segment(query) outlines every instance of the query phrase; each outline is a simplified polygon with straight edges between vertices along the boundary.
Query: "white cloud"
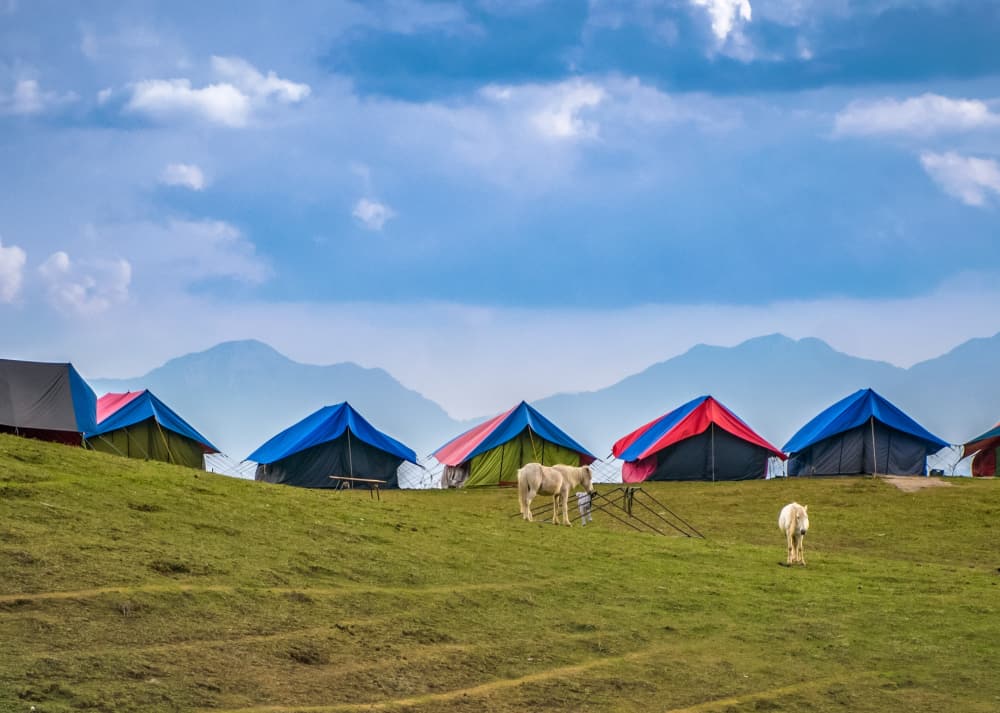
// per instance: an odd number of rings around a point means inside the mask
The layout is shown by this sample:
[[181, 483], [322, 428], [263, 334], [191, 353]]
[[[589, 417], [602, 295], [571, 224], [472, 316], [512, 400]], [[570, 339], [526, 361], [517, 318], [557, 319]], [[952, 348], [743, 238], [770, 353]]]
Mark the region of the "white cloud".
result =
[[265, 282], [272, 274], [271, 268], [256, 252], [256, 247], [238, 228], [224, 221], [214, 220], [186, 220], [174, 219], [163, 223], [143, 222], [94, 227], [89, 228], [93, 239], [114, 247], [117, 252], [128, 257], [135, 267], [137, 277], [155, 283], [146, 285], [158, 290], [183, 288], [197, 281], [219, 278], [226, 278], [253, 285]]
[[380, 202], [362, 198], [355, 205], [351, 214], [363, 224], [368, 230], [380, 231], [388, 220], [395, 216], [395, 212], [388, 206]]
[[58, 251], [50, 256], [39, 268], [40, 275], [47, 284], [49, 302], [59, 310], [87, 316], [96, 315], [109, 309], [112, 305], [125, 301], [128, 297], [128, 290], [132, 275], [131, 264], [125, 260], [89, 260], [75, 264], [66, 252]]
[[719, 42], [724, 42], [735, 30], [739, 22], [750, 22], [752, 18], [752, 8], [749, 0], [690, 0], [695, 6], [705, 8], [710, 17], [712, 30]]
[[273, 71], [265, 76], [249, 63], [239, 58], [212, 57], [213, 72], [224, 81], [197, 88], [186, 78], [141, 80], [130, 85], [131, 96], [125, 107], [126, 111], [143, 114], [159, 120], [168, 120], [192, 117], [229, 127], [242, 127], [248, 124], [255, 109], [261, 109], [272, 103], [291, 104], [300, 102], [310, 94], [310, 86], [279, 78]]
[[718, 100], [697, 93], [676, 97], [635, 79], [612, 75], [580, 77], [557, 82], [483, 86], [477, 93], [456, 100], [411, 102], [374, 98], [361, 100], [348, 91], [337, 103], [339, 116], [365, 116], [366, 130], [383, 137], [382, 145], [398, 161], [402, 155], [431, 161], [429, 168], [467, 180], [471, 170], [480, 179], [520, 193], [550, 192], [563, 178], [573, 175], [588, 148], [596, 146], [647, 162], [654, 159], [648, 148], [663, 141], [665, 133], [693, 129], [715, 133], [729, 131], [743, 122], [743, 104], [731, 99]]
[[77, 96], [71, 92], [62, 94], [52, 91], [43, 90], [36, 79], [23, 79], [16, 82], [11, 94], [6, 96], [0, 93], [0, 114], [10, 114], [26, 116], [39, 114], [59, 106], [76, 100]]
[[97, 96], [97, 101], [99, 105], [104, 105], [111, 99], [113, 92], [113, 88], [105, 88], [98, 91]]
[[212, 56], [212, 66], [217, 76], [230, 82], [250, 96], [259, 100], [274, 99], [280, 103], [297, 103], [308, 97], [311, 91], [309, 85], [280, 78], [272, 70], [265, 76], [249, 63], [241, 58]]
[[251, 108], [249, 98], [230, 84], [214, 84], [201, 88], [193, 88], [189, 79], [176, 79], [164, 80], [154, 79], [136, 82], [131, 86], [132, 96], [124, 108], [128, 111], [147, 115], [160, 120], [178, 119], [192, 116], [228, 127], [243, 127], [248, 123]]
[[605, 99], [605, 93], [601, 87], [588, 82], [574, 80], [559, 86], [552, 99], [534, 113], [532, 119], [535, 126], [543, 136], [558, 139], [568, 139], [597, 136], [597, 125], [581, 118], [581, 113], [585, 110], [599, 105]]
[[160, 177], [160, 181], [167, 185], [185, 187], [197, 191], [203, 190], [207, 185], [206, 180], [202, 171], [198, 166], [193, 164], [173, 163], [166, 166]]
[[599, 123], [588, 116], [590, 110], [597, 108], [607, 97], [607, 92], [600, 84], [579, 78], [546, 85], [533, 84], [513, 85], [489, 85], [480, 90], [480, 96], [487, 100], [489, 108], [497, 111], [496, 116], [510, 123], [515, 131], [528, 131], [533, 135], [544, 140], [562, 141], [595, 138], [599, 132]]
[[873, 101], [854, 101], [836, 115], [834, 131], [835, 135], [852, 135], [903, 134], [923, 137], [941, 133], [966, 131], [1000, 126], [1000, 114], [993, 113], [984, 101], [972, 99], [955, 99], [935, 94], [927, 93], [920, 96], [900, 100], [889, 98]]
[[23, 282], [23, 271], [26, 261], [26, 254], [24, 250], [17, 246], [4, 247], [0, 239], [0, 302], [9, 303], [15, 299], [19, 293]]
[[967, 205], [974, 206], [983, 206], [991, 193], [1000, 198], [1000, 164], [995, 160], [965, 156], [952, 152], [942, 153], [923, 152], [920, 157], [921, 164], [930, 177], [947, 193], [957, 198]]

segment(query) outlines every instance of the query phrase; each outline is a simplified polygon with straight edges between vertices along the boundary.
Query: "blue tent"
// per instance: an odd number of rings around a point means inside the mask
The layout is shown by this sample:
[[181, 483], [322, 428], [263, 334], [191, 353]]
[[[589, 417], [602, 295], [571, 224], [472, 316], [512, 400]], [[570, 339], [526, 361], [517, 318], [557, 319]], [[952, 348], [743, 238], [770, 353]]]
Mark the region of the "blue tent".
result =
[[248, 456], [247, 460], [258, 463], [256, 480], [307, 487], [324, 488], [336, 487], [337, 481], [330, 480], [331, 475], [373, 478], [386, 481], [384, 487], [398, 487], [396, 471], [404, 460], [416, 464], [416, 454], [412, 449], [374, 428], [347, 401], [336, 405], [324, 407], [273, 437]]
[[202, 467], [204, 454], [220, 452], [211, 442], [148, 390], [133, 392], [105, 394], [97, 402], [97, 427], [86, 434], [87, 445], [93, 449], [130, 457], [157, 460], [193, 467]]
[[790, 454], [788, 475], [831, 475], [880, 473], [913, 475], [926, 473], [926, 457], [949, 445], [929, 432], [893, 404], [871, 389], [862, 389], [830, 406], [805, 425], [784, 446], [783, 450]]

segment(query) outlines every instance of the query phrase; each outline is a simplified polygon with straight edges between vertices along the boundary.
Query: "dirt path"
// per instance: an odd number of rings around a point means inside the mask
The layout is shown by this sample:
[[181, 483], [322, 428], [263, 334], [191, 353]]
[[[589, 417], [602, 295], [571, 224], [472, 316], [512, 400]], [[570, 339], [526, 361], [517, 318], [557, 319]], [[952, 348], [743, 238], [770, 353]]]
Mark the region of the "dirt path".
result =
[[439, 693], [430, 693], [409, 697], [375, 702], [331, 704], [327, 705], [269, 705], [228, 709], [214, 708], [200, 709], [200, 713], [348, 713], [402, 708], [446, 702], [466, 697], [478, 697], [532, 683], [575, 675], [609, 664], [633, 660], [665, 651], [665, 647], [656, 647], [620, 656], [596, 658], [577, 664], [552, 668], [515, 678], [497, 680]]
[[687, 707], [667, 710], [662, 713], [709, 713], [710, 711], [721, 710], [734, 706], [762, 701], [773, 698], [808, 690], [822, 688], [835, 684], [854, 684], [865, 678], [875, 678], [876, 674], [861, 675], [854, 672], [840, 676], [801, 682], [771, 689], [724, 698], [710, 700]]
[[[456, 592], [494, 591], [517, 589], [529, 589], [535, 587], [570, 586], [582, 584], [585, 580], [573, 578], [544, 580], [492, 582], [478, 583], [404, 586], [375, 586], [359, 584], [348, 584], [331, 587], [262, 587], [251, 591], [278, 594], [289, 594], [298, 593], [318, 596], [354, 593], [408, 594], [413, 593], [444, 594]], [[175, 584], [124, 585], [75, 590], [27, 593], [5, 594], [0, 595], [0, 604], [26, 603], [35, 601], [85, 599], [111, 594], [210, 592], [226, 592], [249, 591], [246, 586], [180, 583]]]
[[[217, 639], [192, 639], [181, 641], [146, 644], [129, 644], [100, 648], [88, 648], [84, 651], [75, 650], [53, 650], [32, 652], [24, 655], [28, 658], [34, 659], [47, 658], [69, 658], [98, 657], [118, 654], [149, 653], [168, 653], [188, 649], [203, 650], [203, 649], [282, 640], [306, 636], [313, 636], [332, 633], [338, 630], [337, 625], [292, 629], [265, 634], [249, 634]], [[341, 627], [362, 626], [381, 621], [376, 619], [351, 619], [337, 622]]]
[[[356, 713], [443, 703], [466, 697], [474, 698], [532, 683], [577, 675], [603, 666], [631, 661], [661, 654], [669, 649], [664, 646], [655, 646], [643, 650], [615, 657], [601, 657], [571, 665], [557, 667], [515, 678], [498, 680], [440, 693], [433, 693], [376, 702], [317, 705], [269, 705], [228, 709], [215, 708], [201, 709], [200, 713]], [[859, 678], [857, 672], [840, 676], [802, 682], [772, 689], [707, 701], [688, 707], [668, 710], [663, 713], [706, 713], [738, 704], [756, 701], [838, 683], [856, 682]]]

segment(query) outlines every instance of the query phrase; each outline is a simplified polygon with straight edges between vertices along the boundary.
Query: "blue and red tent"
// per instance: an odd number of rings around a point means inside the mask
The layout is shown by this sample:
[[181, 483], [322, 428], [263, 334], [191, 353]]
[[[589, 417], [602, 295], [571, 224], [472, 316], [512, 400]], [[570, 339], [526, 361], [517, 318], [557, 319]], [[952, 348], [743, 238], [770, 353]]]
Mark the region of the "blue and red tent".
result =
[[537, 462], [545, 465], [564, 464], [577, 466], [590, 464], [597, 458], [526, 402], [522, 401], [517, 406], [464, 432], [435, 451], [432, 455], [446, 467], [441, 481], [449, 486], [516, 485], [516, 471], [526, 463]]
[[711, 396], [701, 396], [642, 426], [615, 443], [611, 452], [624, 462], [622, 474], [625, 483], [651, 480], [742, 480], [765, 478], [769, 457], [785, 458], [783, 453], [759, 435], [731, 411]]
[[86, 434], [88, 448], [130, 457], [157, 460], [199, 468], [203, 467], [203, 455], [220, 452], [217, 448], [186, 421], [148, 390], [106, 394], [96, 401], [97, 427]]
[[870, 474], [925, 475], [927, 456], [948, 446], [947, 442], [932, 434], [881, 395], [869, 388], [859, 390], [830, 406], [807, 423], [785, 444], [784, 449], [789, 455], [788, 475], [847, 475]]

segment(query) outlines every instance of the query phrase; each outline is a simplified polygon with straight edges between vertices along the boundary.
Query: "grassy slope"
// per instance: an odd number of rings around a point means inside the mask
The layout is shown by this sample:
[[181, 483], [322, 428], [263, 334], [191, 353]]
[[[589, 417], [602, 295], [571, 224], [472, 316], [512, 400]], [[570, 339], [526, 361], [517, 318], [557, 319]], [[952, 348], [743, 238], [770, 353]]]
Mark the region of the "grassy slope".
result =
[[[633, 533], [599, 515], [593, 527], [556, 528], [507, 518], [516, 507], [513, 491], [390, 492], [380, 504], [363, 492], [331, 493], [265, 485], [0, 436], [0, 711], [131, 710], [364, 711], [627, 711], [890, 710], [995, 711], [1000, 707], [1000, 678], [995, 672], [1000, 634], [1000, 562], [993, 527], [1000, 504], [1000, 482], [965, 482], [906, 495], [880, 480], [848, 479], [714, 484], [655, 484], [649, 488], [710, 537], [701, 541]], [[809, 504], [813, 522], [806, 546], [808, 568], [783, 568], [783, 542], [774, 522], [780, 506], [793, 498]]]

